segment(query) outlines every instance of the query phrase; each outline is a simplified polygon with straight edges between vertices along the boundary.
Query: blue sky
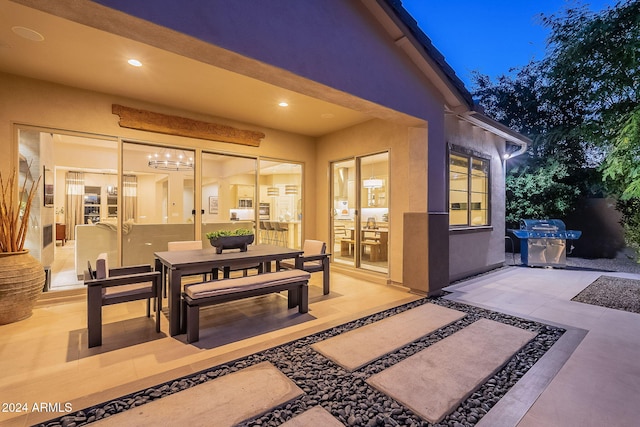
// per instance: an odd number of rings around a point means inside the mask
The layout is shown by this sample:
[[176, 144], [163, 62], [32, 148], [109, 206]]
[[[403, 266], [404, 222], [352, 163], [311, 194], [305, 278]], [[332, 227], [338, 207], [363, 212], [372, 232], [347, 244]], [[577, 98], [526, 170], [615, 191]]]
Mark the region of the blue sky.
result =
[[[540, 13], [547, 15], [556, 13], [568, 5], [577, 5], [576, 1], [563, 0], [402, 0], [403, 5], [417, 21], [420, 27], [432, 41], [436, 48], [444, 55], [447, 62], [464, 82], [468, 89], [471, 89], [471, 71], [476, 70], [493, 78], [503, 74], [508, 74], [510, 68], [525, 65], [532, 59], [543, 59], [545, 51], [545, 42], [548, 32], [541, 24]], [[616, 0], [584, 0], [580, 4], [587, 4], [591, 10], [598, 11], [615, 4]]]

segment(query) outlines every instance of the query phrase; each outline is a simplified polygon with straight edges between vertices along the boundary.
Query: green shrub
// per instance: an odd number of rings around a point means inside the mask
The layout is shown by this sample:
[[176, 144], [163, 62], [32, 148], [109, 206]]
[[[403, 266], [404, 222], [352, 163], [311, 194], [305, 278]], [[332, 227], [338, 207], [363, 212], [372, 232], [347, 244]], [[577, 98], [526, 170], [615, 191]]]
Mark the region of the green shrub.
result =
[[205, 235], [209, 239], [216, 239], [221, 237], [234, 236], [241, 236], [252, 235], [255, 233], [250, 229], [241, 228], [234, 230], [222, 230], [210, 232]]

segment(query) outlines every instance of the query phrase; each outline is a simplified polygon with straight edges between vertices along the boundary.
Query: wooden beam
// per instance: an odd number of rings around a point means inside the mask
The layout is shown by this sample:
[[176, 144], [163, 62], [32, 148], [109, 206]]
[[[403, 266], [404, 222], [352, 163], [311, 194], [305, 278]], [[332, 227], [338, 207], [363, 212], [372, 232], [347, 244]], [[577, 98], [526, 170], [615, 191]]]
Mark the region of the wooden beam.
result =
[[120, 117], [119, 124], [122, 127], [179, 136], [189, 137], [259, 147], [261, 140], [265, 137], [265, 133], [254, 131], [237, 129], [230, 126], [196, 120], [127, 107], [116, 104], [112, 104], [112, 113]]

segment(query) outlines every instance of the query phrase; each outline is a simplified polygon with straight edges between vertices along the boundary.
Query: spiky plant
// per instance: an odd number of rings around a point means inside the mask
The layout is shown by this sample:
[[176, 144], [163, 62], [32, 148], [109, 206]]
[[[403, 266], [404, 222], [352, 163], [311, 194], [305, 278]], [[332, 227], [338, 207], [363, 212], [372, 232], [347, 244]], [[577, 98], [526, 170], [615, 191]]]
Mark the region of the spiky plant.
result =
[[17, 180], [17, 172], [15, 168], [10, 177], [5, 181], [0, 170], [0, 190], [1, 194], [0, 205], [0, 252], [19, 252], [23, 250], [28, 228], [29, 215], [33, 200], [36, 194], [37, 186], [40, 181], [40, 176], [36, 181], [32, 181], [28, 193], [26, 192], [27, 186], [27, 178], [23, 184], [19, 195], [27, 195], [27, 199], [18, 203], [13, 203], [13, 190]]

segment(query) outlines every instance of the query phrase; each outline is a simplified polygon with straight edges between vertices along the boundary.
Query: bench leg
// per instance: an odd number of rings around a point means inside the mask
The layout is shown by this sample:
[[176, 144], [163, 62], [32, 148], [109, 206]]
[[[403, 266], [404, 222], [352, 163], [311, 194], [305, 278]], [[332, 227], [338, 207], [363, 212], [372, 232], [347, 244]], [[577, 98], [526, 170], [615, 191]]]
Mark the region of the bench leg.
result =
[[187, 329], [187, 342], [190, 343], [197, 342], [199, 339], [199, 307], [186, 305]]
[[89, 348], [103, 345], [102, 344], [102, 288], [98, 286], [89, 286], [87, 292], [88, 301], [87, 308], [88, 346]]
[[299, 305], [300, 297], [300, 293], [298, 288], [294, 288], [296, 289], [289, 289], [288, 292], [288, 308], [292, 308]]
[[299, 287], [299, 303], [298, 307], [299, 309], [299, 313], [307, 313], [308, 311], [308, 284], [306, 283]]

